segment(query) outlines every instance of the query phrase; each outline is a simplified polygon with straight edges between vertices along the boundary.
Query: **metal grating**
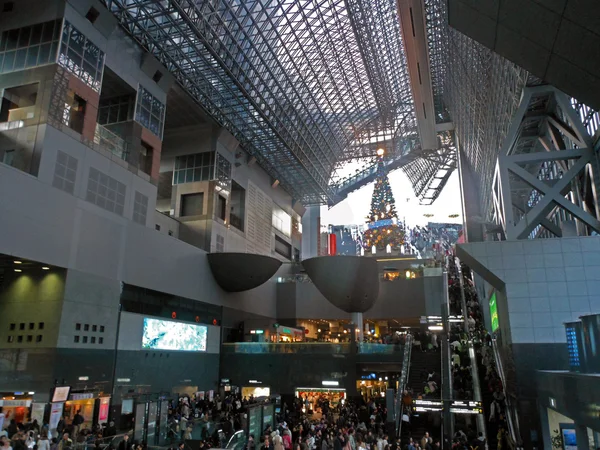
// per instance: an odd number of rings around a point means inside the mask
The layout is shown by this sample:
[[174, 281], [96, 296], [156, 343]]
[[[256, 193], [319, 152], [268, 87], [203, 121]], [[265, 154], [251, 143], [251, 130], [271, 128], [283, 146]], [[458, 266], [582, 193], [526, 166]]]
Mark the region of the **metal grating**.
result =
[[407, 147], [403, 140], [417, 135], [408, 75], [403, 53], [400, 27], [394, 0], [273, 0], [103, 0], [104, 4], [117, 18], [126, 31], [163, 63], [187, 92], [221, 125], [228, 129], [272, 177], [278, 179], [286, 190], [306, 204], [322, 204], [335, 199], [335, 186], [329, 185], [338, 163], [347, 159], [373, 155], [377, 146], [383, 144], [394, 159]]

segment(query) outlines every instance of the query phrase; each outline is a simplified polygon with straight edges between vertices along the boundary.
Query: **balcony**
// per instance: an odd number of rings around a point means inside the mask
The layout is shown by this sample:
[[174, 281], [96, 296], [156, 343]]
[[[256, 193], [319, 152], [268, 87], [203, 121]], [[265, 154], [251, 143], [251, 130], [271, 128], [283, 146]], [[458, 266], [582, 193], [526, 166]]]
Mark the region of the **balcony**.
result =
[[100, 124], [96, 124], [96, 127], [94, 137], [94, 143], [118, 157], [124, 161], [127, 161], [129, 156], [129, 145], [125, 140], [110, 131]]

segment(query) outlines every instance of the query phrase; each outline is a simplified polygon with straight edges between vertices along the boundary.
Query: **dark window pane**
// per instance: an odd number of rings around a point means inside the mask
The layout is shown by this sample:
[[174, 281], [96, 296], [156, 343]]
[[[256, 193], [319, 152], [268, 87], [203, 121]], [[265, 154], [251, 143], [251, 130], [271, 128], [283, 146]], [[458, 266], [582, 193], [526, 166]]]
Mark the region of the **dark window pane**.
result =
[[17, 49], [16, 57], [14, 65], [14, 70], [19, 70], [24, 68], [25, 66], [25, 62], [27, 54], [27, 49], [19, 49], [18, 51]]
[[17, 48], [18, 38], [19, 34], [19, 30], [17, 29], [15, 30], [11, 30], [8, 32], [6, 49], [9, 50], [13, 50]]
[[5, 54], [3, 69], [3, 72], [9, 72], [13, 70], [14, 66], [14, 61], [16, 53], [15, 51], [11, 51], [6, 53]]
[[33, 26], [32, 31], [31, 39], [30, 41], [30, 45], [35, 45], [40, 43], [42, 35], [43, 25], [44, 24], [38, 24]]
[[45, 64], [49, 62], [51, 58], [51, 48], [50, 44], [43, 44], [40, 48], [40, 52], [38, 58], [39, 64]]
[[44, 27], [42, 35], [42, 42], [49, 42], [53, 40], [54, 22], [48, 22], [44, 24]]
[[26, 67], [33, 67], [37, 65], [37, 59], [39, 51], [39, 46], [33, 46], [28, 49], [26, 64]]
[[20, 32], [18, 46], [20, 48], [26, 47], [29, 45], [29, 41], [31, 34], [31, 28], [29, 27], [25, 27], [20, 29]]
[[6, 46], [8, 38], [8, 31], [4, 31], [1, 36], [0, 45], [0, 51], [4, 51], [6, 48]]

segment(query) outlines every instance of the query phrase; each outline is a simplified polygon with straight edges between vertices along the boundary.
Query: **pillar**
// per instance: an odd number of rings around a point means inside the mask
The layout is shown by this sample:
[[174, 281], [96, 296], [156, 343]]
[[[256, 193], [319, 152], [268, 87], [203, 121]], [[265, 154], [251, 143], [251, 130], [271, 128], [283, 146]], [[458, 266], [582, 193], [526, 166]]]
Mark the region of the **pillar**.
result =
[[302, 259], [308, 259], [319, 255], [320, 225], [320, 206], [307, 207], [302, 219]]
[[482, 217], [479, 196], [479, 186], [472, 167], [469, 162], [460, 145], [459, 147], [458, 156], [461, 193], [464, 225], [464, 234], [466, 242], [479, 242], [484, 241], [483, 226], [477, 219], [473, 220], [473, 218]]
[[589, 443], [588, 433], [586, 425], [580, 425], [576, 423], [576, 434], [577, 450], [590, 450]]
[[[351, 313], [351, 322], [354, 324], [355, 328], [354, 332], [357, 333], [357, 341], [359, 342], [363, 342], [364, 338], [364, 332], [363, 313]], [[358, 330], [358, 332], [355, 331]]]

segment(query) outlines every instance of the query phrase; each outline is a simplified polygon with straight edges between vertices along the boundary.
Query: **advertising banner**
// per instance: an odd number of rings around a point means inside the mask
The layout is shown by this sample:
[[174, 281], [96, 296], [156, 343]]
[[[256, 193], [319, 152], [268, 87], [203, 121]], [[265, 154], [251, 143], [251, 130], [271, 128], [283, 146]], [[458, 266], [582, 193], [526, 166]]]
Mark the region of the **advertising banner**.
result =
[[490, 298], [489, 302], [490, 316], [491, 320], [492, 332], [495, 332], [499, 327], [499, 320], [498, 316], [497, 307], [496, 293], [494, 292]]
[[56, 428], [61, 417], [63, 413], [63, 411], [64, 403], [52, 403], [51, 406], [49, 425], [50, 430], [56, 430]]

